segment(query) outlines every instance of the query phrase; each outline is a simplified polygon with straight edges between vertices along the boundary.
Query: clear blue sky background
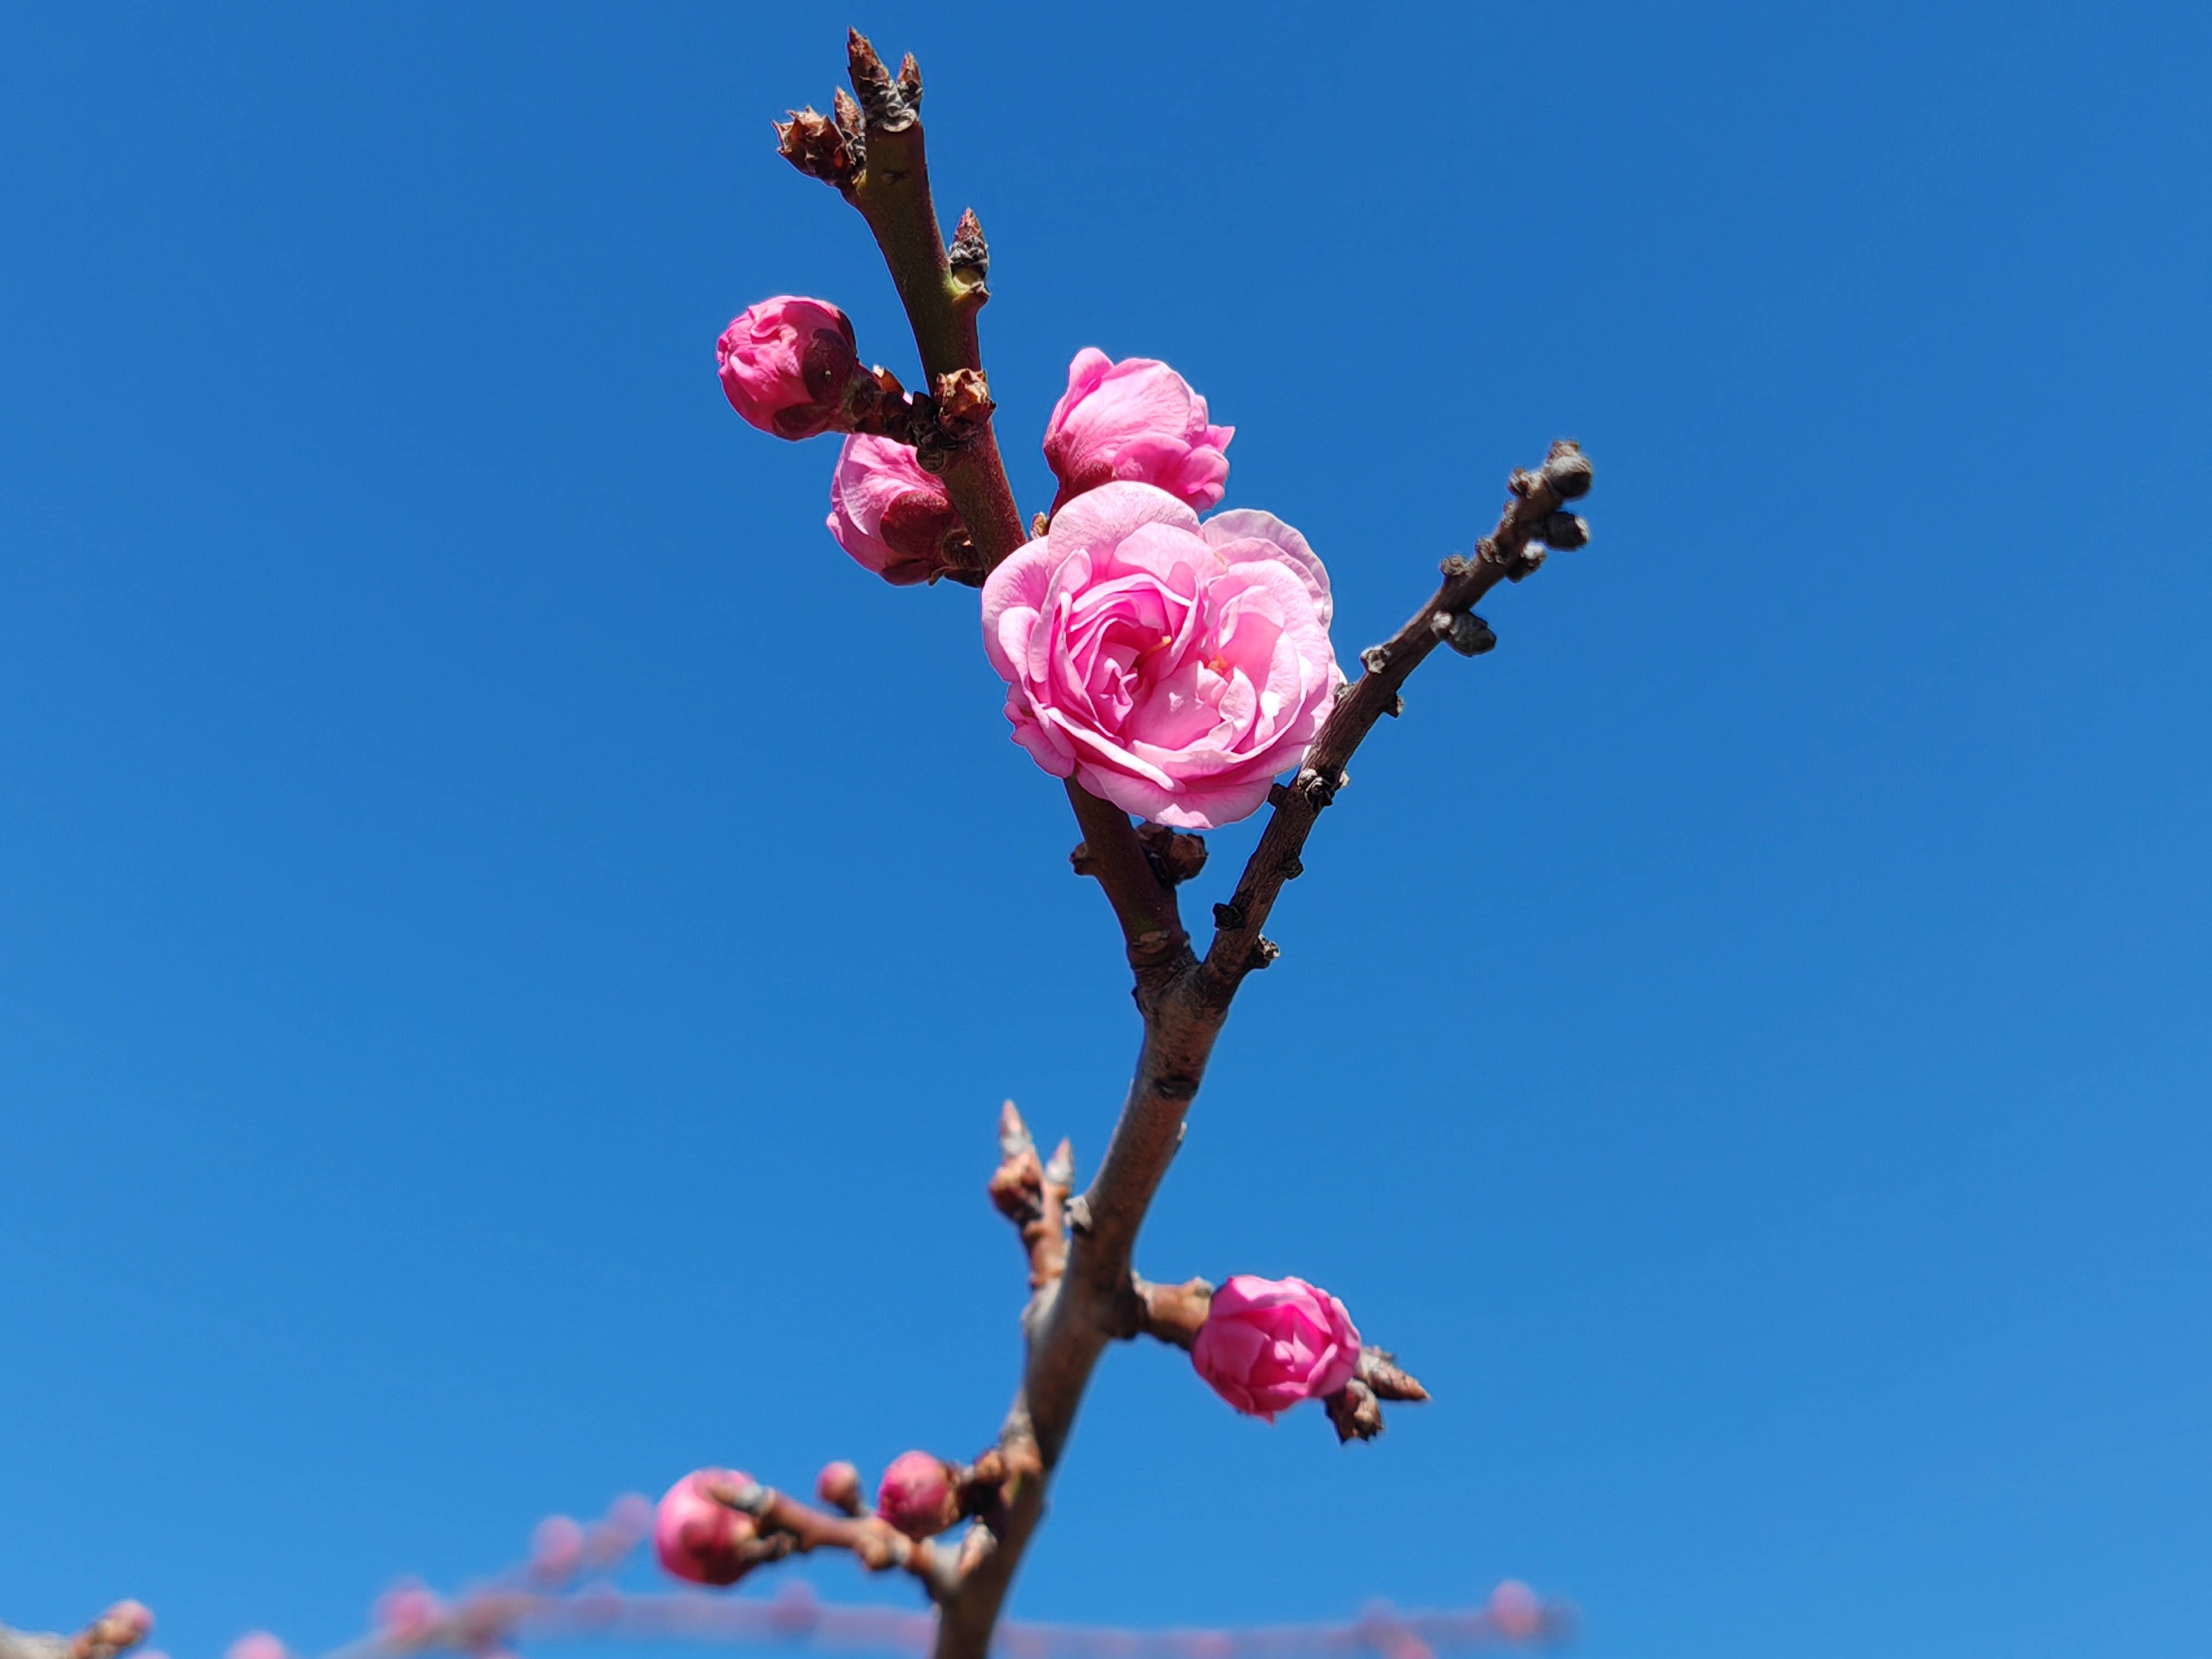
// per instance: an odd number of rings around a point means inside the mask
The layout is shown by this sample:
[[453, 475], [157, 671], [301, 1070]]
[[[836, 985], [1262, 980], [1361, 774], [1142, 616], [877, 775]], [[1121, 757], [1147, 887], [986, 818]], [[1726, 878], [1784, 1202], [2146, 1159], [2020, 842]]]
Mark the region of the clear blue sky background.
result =
[[[1584, 1606], [1589, 1657], [2199, 1652], [2212, 1617], [2207, 667], [2207, 15], [2202, 7], [840, 7], [13, 8], [0, 27], [0, 299], [9, 319], [0, 444], [0, 1619], [51, 1627], [137, 1594], [181, 1659], [264, 1624], [311, 1650], [343, 1638], [398, 1571], [447, 1583], [511, 1558], [532, 1521], [720, 1460], [798, 1486], [825, 1459], [983, 1444], [1012, 1385], [1020, 1266], [981, 1192], [1002, 1095], [1096, 1158], [1134, 1047], [1117, 944], [1054, 787], [1008, 740], [966, 590], [890, 591], [848, 564], [821, 528], [834, 442], [781, 446], [741, 426], [714, 380], [713, 337], [745, 301], [788, 289], [843, 304], [870, 355], [908, 371], [913, 348], [858, 220], [771, 154], [768, 119], [835, 84], [848, 15], [923, 60], [941, 207], [977, 206], [994, 252], [986, 350], [1024, 506], [1046, 499], [1036, 435], [1076, 348], [1167, 357], [1237, 427], [1230, 496], [1301, 526], [1333, 568], [1346, 656], [1392, 629], [1494, 514], [1504, 471], [1571, 433], [1598, 459], [1595, 544], [1487, 603], [1498, 653], [1432, 664], [1366, 752], [1273, 927], [1286, 954], [1241, 1003], [1141, 1251], [1155, 1275], [1300, 1273], [1334, 1287], [1437, 1392], [1375, 1446], [1338, 1450], [1320, 1418], [1238, 1420], [1164, 1350], [1110, 1357], [1018, 1597], [1031, 1616], [1141, 1623], [1342, 1617], [1367, 1598], [1463, 1605], [1515, 1574]], [[1251, 825], [1218, 836], [1200, 915], [1249, 847]], [[828, 1562], [826, 1593], [899, 1595]]]

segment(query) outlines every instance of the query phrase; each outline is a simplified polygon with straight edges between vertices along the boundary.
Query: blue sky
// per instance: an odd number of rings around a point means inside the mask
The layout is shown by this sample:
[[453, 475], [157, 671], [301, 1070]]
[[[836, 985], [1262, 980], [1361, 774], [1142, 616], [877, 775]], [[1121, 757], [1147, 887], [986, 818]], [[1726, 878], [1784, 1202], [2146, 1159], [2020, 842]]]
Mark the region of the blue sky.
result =
[[[1339, 1451], [1319, 1417], [1237, 1420], [1164, 1351], [1109, 1357], [1017, 1596], [1030, 1616], [1146, 1624], [1344, 1617], [1366, 1599], [1465, 1605], [1512, 1574], [1583, 1605], [1588, 1656], [2181, 1653], [2212, 1623], [2207, 622], [2206, 15], [2199, 7], [890, 7], [15, 8], [0, 24], [0, 296], [11, 319], [0, 470], [0, 1620], [49, 1627], [136, 1594], [177, 1659], [208, 1659], [249, 1626], [329, 1646], [401, 1571], [447, 1583], [512, 1557], [533, 1521], [722, 1461], [798, 1486], [826, 1458], [982, 1445], [1012, 1385], [1021, 1263], [981, 1194], [1001, 1097], [1096, 1158], [1135, 1042], [1109, 916], [1066, 866], [1060, 792], [1008, 741], [965, 590], [890, 591], [849, 565], [821, 529], [833, 442], [781, 446], [741, 426], [714, 383], [714, 336], [750, 299], [811, 292], [849, 310], [866, 353], [908, 374], [913, 348], [858, 220], [772, 155], [767, 121], [835, 84], [847, 20], [922, 58], [940, 208], [977, 207], [994, 253], [985, 347], [1019, 495], [1047, 499], [1036, 436], [1077, 348], [1168, 358], [1237, 426], [1228, 504], [1277, 511], [1328, 560], [1346, 657], [1391, 629], [1493, 517], [1504, 471], [1571, 434], [1597, 459], [1594, 544], [1485, 605], [1499, 649], [1426, 667], [1359, 762], [1271, 928], [1285, 955], [1242, 1000], [1140, 1252], [1153, 1275], [1297, 1273], [1333, 1287], [1437, 1393], [1375, 1446]], [[1200, 914], [1251, 844], [1250, 825], [1218, 834]], [[831, 1562], [809, 1571], [827, 1595], [902, 1595]]]

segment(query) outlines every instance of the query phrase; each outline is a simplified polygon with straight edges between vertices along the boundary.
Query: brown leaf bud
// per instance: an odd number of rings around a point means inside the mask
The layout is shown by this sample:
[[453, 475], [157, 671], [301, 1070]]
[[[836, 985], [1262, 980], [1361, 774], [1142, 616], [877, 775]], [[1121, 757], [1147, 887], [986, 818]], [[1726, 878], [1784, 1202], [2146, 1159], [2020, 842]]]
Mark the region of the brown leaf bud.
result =
[[1480, 617], [1470, 611], [1461, 613], [1453, 619], [1447, 641], [1455, 651], [1465, 657], [1473, 657], [1486, 653], [1494, 648], [1497, 643], [1496, 635]]
[[1586, 546], [1589, 539], [1589, 526], [1585, 520], [1563, 510], [1552, 513], [1544, 520], [1538, 532], [1540, 539], [1550, 548], [1559, 550], [1573, 550]]
[[849, 189], [860, 170], [860, 154], [836, 123], [811, 107], [790, 112], [787, 121], [774, 124], [780, 154], [802, 173], [821, 179], [841, 190]]
[[1588, 494], [1593, 482], [1593, 471], [1590, 462], [1582, 453], [1578, 446], [1569, 441], [1556, 441], [1542, 470], [1542, 477], [1561, 501], [1572, 501]]

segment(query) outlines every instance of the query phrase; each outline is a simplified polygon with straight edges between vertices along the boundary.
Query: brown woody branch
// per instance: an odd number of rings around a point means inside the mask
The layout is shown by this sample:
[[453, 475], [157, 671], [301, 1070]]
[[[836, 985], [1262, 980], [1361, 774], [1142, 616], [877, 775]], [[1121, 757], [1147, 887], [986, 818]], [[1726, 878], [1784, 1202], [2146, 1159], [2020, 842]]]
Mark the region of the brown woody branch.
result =
[[939, 1547], [932, 1539], [911, 1539], [874, 1515], [852, 1516], [827, 1513], [763, 1485], [711, 1482], [705, 1488], [709, 1498], [751, 1517], [760, 1534], [753, 1547], [763, 1563], [822, 1548], [845, 1549], [872, 1573], [902, 1569], [919, 1580], [934, 1600], [945, 1601], [959, 1585], [963, 1560], [981, 1551], [970, 1549], [965, 1540], [957, 1553]]
[[1588, 492], [1593, 474], [1577, 445], [1561, 441], [1538, 472], [1516, 471], [1508, 480], [1510, 495], [1495, 530], [1478, 544], [1473, 560], [1454, 556], [1444, 562], [1443, 583], [1428, 602], [1386, 643], [1362, 652], [1363, 675], [1346, 690], [1317, 737], [1292, 785], [1277, 787], [1269, 822], [1228, 903], [1216, 907], [1217, 932], [1201, 969], [1204, 995], [1224, 1007], [1245, 974], [1273, 959], [1261, 931], [1283, 885], [1303, 872], [1300, 854], [1315, 823], [1347, 780], [1345, 764], [1378, 720], [1401, 709], [1400, 687], [1437, 644], [1450, 642], [1467, 654], [1480, 654], [1495, 638], [1470, 608], [1502, 579], [1518, 582], [1542, 564], [1545, 544], [1565, 549], [1586, 544], [1588, 526], [1562, 507]]
[[141, 1603], [127, 1601], [114, 1604], [85, 1628], [74, 1634], [19, 1631], [0, 1624], [0, 1659], [113, 1659], [143, 1642], [152, 1628], [152, 1616]]
[[965, 431], [938, 456], [918, 447], [918, 459], [939, 476], [972, 537], [986, 574], [1026, 539], [989, 420], [991, 407], [980, 351], [975, 314], [988, 300], [988, 249], [972, 210], [962, 217], [951, 250], [946, 247], [931, 193], [921, 107], [921, 76], [910, 54], [894, 76], [864, 35], [848, 33], [848, 72], [857, 101], [838, 93], [830, 118], [808, 108], [778, 125], [779, 149], [799, 169], [833, 184], [860, 212], [878, 245], [908, 318], [921, 359], [926, 388], [945, 416], [947, 431]]

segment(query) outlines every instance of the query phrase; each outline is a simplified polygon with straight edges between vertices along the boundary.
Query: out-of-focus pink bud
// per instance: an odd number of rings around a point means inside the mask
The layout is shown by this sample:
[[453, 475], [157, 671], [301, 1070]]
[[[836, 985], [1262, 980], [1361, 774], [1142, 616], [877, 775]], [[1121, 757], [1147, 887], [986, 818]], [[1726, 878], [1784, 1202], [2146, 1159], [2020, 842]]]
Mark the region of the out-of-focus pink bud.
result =
[[586, 1542], [585, 1528], [569, 1516], [556, 1515], [544, 1518], [533, 1531], [528, 1571], [541, 1579], [560, 1581], [574, 1574], [583, 1561]]
[[1213, 1294], [1207, 1318], [1192, 1346], [1193, 1363], [1202, 1377], [1237, 1411], [1273, 1420], [1277, 1413], [1306, 1399], [1324, 1397], [1344, 1387], [1356, 1373], [1362, 1340], [1340, 1301], [1297, 1277], [1273, 1282], [1251, 1275], [1236, 1275]]
[[673, 1576], [695, 1583], [716, 1585], [732, 1584], [750, 1568], [743, 1547], [755, 1540], [758, 1530], [751, 1518], [716, 1502], [705, 1490], [712, 1483], [743, 1488], [754, 1483], [744, 1472], [708, 1468], [683, 1477], [664, 1495], [658, 1508], [654, 1534], [655, 1548], [662, 1566]]
[[921, 1450], [911, 1450], [896, 1456], [886, 1471], [878, 1489], [877, 1511], [879, 1517], [908, 1537], [924, 1540], [944, 1531], [958, 1520], [958, 1504], [951, 1472], [941, 1460]]
[[1540, 1603], [1529, 1586], [1516, 1579], [1501, 1582], [1492, 1592], [1488, 1603], [1489, 1617], [1502, 1634], [1516, 1638], [1523, 1638], [1538, 1633], [1544, 1623]]
[[254, 1631], [242, 1636], [231, 1644], [226, 1651], [226, 1659], [288, 1659], [288, 1649], [278, 1638], [265, 1631]]
[[618, 1498], [610, 1505], [605, 1518], [605, 1525], [611, 1530], [633, 1541], [642, 1539], [652, 1530], [655, 1516], [655, 1509], [651, 1500], [641, 1494], [629, 1493]]
[[860, 1474], [855, 1466], [849, 1462], [837, 1461], [825, 1465], [818, 1474], [816, 1488], [817, 1495], [823, 1503], [849, 1514], [857, 1513], [861, 1506], [861, 1486]]
[[858, 434], [847, 438], [834, 470], [828, 527], [842, 548], [859, 563], [895, 585], [909, 585], [933, 579], [963, 565], [967, 545], [964, 528], [941, 482], [919, 467], [913, 447], [887, 439]]
[[1085, 348], [1070, 364], [1067, 388], [1052, 412], [1042, 449], [1060, 485], [1053, 511], [1074, 496], [1116, 479], [1146, 483], [1164, 489], [1193, 508], [1211, 507], [1222, 498], [1229, 468], [1224, 452], [1235, 428], [1209, 424], [1207, 405], [1174, 370], [1158, 361], [1139, 358], [1114, 362], [1096, 348]]
[[423, 1640], [436, 1630], [446, 1614], [439, 1598], [418, 1583], [404, 1580], [386, 1590], [375, 1602], [371, 1619], [380, 1635], [387, 1641], [404, 1644]]
[[95, 1623], [93, 1632], [98, 1644], [114, 1651], [131, 1647], [143, 1641], [154, 1626], [154, 1615], [145, 1605], [135, 1600], [124, 1600], [107, 1607]]
[[717, 356], [722, 386], [732, 405], [750, 424], [774, 435], [795, 440], [817, 435], [836, 426], [847, 384], [859, 368], [854, 330], [843, 313], [823, 301], [782, 295], [750, 306], [731, 322], [718, 341]]

